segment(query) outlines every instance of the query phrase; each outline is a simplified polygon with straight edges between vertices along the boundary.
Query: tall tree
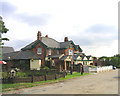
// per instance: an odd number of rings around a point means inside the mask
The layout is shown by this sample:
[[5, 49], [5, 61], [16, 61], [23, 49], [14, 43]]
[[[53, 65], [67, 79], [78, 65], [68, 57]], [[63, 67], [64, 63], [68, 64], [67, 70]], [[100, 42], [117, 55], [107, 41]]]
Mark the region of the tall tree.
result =
[[[2, 17], [0, 15], [0, 60], [2, 60], [2, 46], [1, 45], [5, 44], [1, 42], [4, 40], [9, 41], [9, 39], [7, 38], [2, 38], [2, 34], [7, 33], [8, 30], [5, 26], [3, 20], [2, 22]], [[0, 68], [1, 68], [1, 67], [0, 66]]]
[[3, 20], [2, 22], [2, 17], [0, 15], [0, 45], [3, 45], [2, 40], [10, 41], [9, 40], [8, 38], [2, 38], [2, 34], [4, 33], [8, 33], [6, 32], [9, 31], [5, 26]]
[[120, 54], [117, 54], [111, 57], [106, 57], [104, 56], [100, 57], [99, 61], [100, 60], [104, 59], [103, 65], [105, 66], [108, 65], [112, 65], [120, 68]]

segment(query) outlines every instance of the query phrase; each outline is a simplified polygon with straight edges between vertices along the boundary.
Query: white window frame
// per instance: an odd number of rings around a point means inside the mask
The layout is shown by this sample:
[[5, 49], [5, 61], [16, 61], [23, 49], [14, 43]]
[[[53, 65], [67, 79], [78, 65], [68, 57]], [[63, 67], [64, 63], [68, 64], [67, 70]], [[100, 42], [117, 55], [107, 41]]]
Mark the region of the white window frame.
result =
[[51, 49], [49, 49], [49, 55], [51, 55]]
[[37, 48], [37, 54], [41, 55], [42, 53], [42, 48]]
[[69, 49], [69, 55], [73, 55], [73, 50]]

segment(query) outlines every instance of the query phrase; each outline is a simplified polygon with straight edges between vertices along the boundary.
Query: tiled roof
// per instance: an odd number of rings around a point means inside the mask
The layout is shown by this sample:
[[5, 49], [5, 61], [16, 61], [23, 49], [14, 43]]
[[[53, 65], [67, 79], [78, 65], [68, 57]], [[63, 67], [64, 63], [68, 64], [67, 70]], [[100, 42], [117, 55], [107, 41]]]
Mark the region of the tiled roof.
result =
[[[3, 46], [2, 49], [2, 54], [11, 52], [15, 52], [14, 51], [13, 47], [11, 47]], [[1, 51], [1, 47], [0, 49]]]
[[73, 44], [74, 47], [77, 52], [77, 48], [78, 50], [79, 48], [82, 53], [82, 49], [78, 46], [80, 45], [75, 45], [73, 41], [72, 40], [65, 42], [58, 42], [55, 40], [51, 38], [47, 37], [41, 37], [41, 39], [39, 40], [37, 40], [33, 42], [21, 49], [21, 50], [25, 50], [23, 51], [34, 48], [38, 43], [41, 43], [44, 47], [51, 48], [65, 49], [71, 44]]
[[59, 42], [58, 42], [55, 40], [51, 38], [47, 37], [42, 37], [42, 42], [46, 45], [48, 46], [46, 47], [59, 48], [60, 48], [60, 46]]
[[71, 42], [72, 41], [67, 41], [69, 42], [60, 42], [60, 48], [67, 48]]
[[17, 52], [12, 52], [3, 54], [3, 55], [2, 59], [5, 60], [10, 60], [8, 58], [10, 57], [12, 59], [21, 51], [15, 51]]
[[35, 41], [31, 43], [23, 48], [21, 49], [28, 49], [32, 47], [38, 40], [35, 40]]
[[58, 58], [64, 54], [59, 54], [57, 55], [50, 55], [47, 57], [54, 58]]
[[8, 58], [10, 57], [10, 60], [15, 59], [17, 60], [18, 59], [42, 59], [39, 57], [31, 51], [19, 51], [15, 52], [7, 53], [3, 54], [3, 60], [9, 60]]
[[60, 46], [59, 42], [58, 42], [55, 40], [51, 38], [47, 37], [41, 37], [41, 40], [37, 40], [31, 43], [23, 48], [21, 49], [23, 50], [30, 49], [36, 45], [36, 44], [41, 43], [45, 46], [49, 48], [60, 48]]
[[64, 56], [59, 60], [64, 60], [69, 56]]

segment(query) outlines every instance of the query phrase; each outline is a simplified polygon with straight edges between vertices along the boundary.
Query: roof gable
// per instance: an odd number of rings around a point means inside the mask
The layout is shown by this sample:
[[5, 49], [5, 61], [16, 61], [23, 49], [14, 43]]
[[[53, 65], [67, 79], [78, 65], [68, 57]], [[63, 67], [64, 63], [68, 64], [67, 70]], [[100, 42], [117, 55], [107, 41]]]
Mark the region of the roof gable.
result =
[[89, 60], [93, 60], [92, 56], [91, 58], [90, 56]]
[[92, 56], [86, 56], [88, 60], [93, 60]]
[[88, 59], [85, 55], [83, 59], [84, 60], [88, 60]]
[[28, 50], [33, 48], [39, 43], [41, 43], [44, 47], [51, 48], [60, 48], [60, 43], [55, 40], [51, 38], [45, 37], [41, 37], [41, 40], [37, 40], [33, 42], [21, 49], [22, 50]]
[[70, 41], [64, 42], [60, 42], [60, 48], [68, 48], [69, 45], [72, 44], [76, 51], [77, 49], [73, 41], [72, 40]]
[[37, 40], [33, 42], [21, 49], [22, 50], [24, 51], [27, 50], [34, 48], [38, 43], [41, 43], [44, 47], [48, 47], [46, 45], [39, 40]]
[[81, 52], [83, 51], [80, 47], [79, 45], [75, 45], [77, 49]]
[[78, 60], [82, 60], [82, 57], [78, 56], [77, 59]]

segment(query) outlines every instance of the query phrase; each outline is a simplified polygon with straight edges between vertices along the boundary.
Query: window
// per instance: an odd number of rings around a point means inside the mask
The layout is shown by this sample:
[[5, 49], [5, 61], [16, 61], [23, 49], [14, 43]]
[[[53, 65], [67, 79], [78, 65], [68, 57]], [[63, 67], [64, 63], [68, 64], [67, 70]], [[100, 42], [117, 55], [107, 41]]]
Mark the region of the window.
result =
[[42, 48], [38, 48], [37, 50], [37, 54], [42, 54]]
[[69, 49], [69, 55], [73, 55], [73, 50]]
[[49, 49], [49, 55], [51, 55], [51, 49]]
[[59, 50], [57, 50], [57, 54], [59, 54]]

